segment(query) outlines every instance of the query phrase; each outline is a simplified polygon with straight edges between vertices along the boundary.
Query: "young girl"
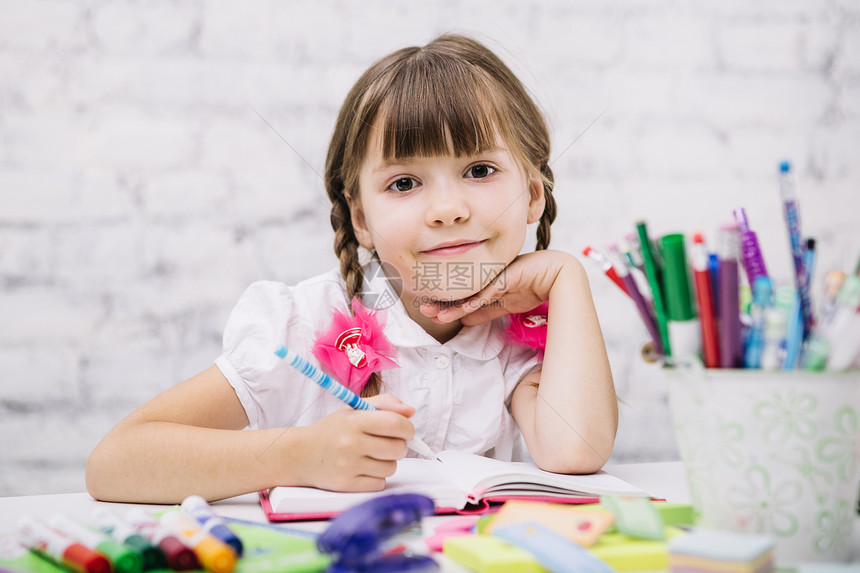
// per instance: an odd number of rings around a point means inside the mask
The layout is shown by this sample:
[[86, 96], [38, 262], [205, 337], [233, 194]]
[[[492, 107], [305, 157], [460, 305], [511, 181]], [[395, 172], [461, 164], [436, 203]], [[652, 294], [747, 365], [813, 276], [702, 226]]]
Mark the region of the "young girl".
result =
[[[302, 485], [342, 491], [379, 490], [407, 452], [406, 442], [416, 435], [434, 450], [457, 449], [508, 460], [525, 456], [518, 446], [523, 440], [533, 461], [543, 469], [564, 473], [591, 473], [602, 467], [612, 451], [617, 424], [616, 397], [602, 337], [584, 270], [574, 256], [546, 249], [555, 212], [548, 132], [542, 115], [512, 72], [486, 47], [467, 37], [445, 34], [426, 46], [401, 49], [371, 66], [351, 89], [339, 115], [327, 157], [325, 183], [332, 204], [331, 217], [340, 269], [289, 287], [272, 281], [251, 284], [234, 309], [225, 328], [223, 353], [212, 367], [160, 395], [121, 421], [92, 452], [87, 465], [87, 487], [95, 499], [174, 504], [193, 492], [213, 500], [279, 485]], [[353, 411], [273, 354], [282, 344], [316, 363], [372, 402], [379, 411]], [[537, 251], [520, 255], [530, 223], [537, 223]]]

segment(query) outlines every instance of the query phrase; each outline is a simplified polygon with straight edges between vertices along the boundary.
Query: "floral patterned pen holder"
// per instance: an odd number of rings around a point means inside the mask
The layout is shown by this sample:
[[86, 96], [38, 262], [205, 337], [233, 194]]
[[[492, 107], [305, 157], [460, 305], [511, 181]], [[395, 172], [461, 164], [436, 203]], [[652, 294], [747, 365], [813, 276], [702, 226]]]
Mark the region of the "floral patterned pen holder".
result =
[[790, 566], [803, 562], [860, 560], [860, 553], [852, 555], [860, 466], [860, 372], [837, 373], [769, 372], [750, 370], [706, 370], [698, 365], [663, 369], [668, 380], [670, 404], [681, 456], [684, 463], [697, 522], [701, 526], [753, 533], [767, 533], [777, 538], [776, 561], [778, 566]]

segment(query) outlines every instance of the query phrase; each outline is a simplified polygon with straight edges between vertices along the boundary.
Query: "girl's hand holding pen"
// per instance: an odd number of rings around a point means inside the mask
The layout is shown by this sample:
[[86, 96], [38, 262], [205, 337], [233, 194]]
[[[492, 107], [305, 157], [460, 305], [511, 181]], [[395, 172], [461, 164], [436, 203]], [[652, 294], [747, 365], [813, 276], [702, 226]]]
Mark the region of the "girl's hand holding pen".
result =
[[474, 295], [455, 303], [427, 302], [420, 307], [421, 313], [439, 323], [446, 323], [460, 319], [464, 325], [474, 325], [489, 321], [501, 316], [530, 311], [549, 299], [550, 290], [559, 274], [566, 264], [581, 265], [574, 256], [561, 251], [543, 250], [520, 255], [515, 259], [485, 287]]
[[382, 394], [366, 400], [379, 410], [373, 411], [359, 411], [346, 406], [303, 428], [296, 428], [301, 434], [299, 458], [303, 467], [297, 469], [302, 485], [337, 491], [378, 491], [385, 487], [385, 479], [395, 473], [397, 460], [402, 459], [407, 453], [406, 441], [413, 437], [414, 427], [408, 418], [414, 414], [415, 409], [389, 394]]

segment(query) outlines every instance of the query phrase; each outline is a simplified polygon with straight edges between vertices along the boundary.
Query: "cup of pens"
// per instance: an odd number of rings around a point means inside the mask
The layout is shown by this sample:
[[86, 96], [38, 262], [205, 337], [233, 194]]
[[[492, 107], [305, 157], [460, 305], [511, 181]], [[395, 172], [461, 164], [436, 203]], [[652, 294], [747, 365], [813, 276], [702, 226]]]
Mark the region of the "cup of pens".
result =
[[818, 561], [848, 561], [852, 556], [852, 539], [860, 476], [860, 374], [853, 372], [788, 372], [741, 369], [707, 369], [695, 364], [664, 369], [679, 450], [683, 461], [698, 525], [742, 532], [771, 534], [777, 541], [776, 561], [780, 567]]
[[721, 226], [713, 252], [700, 232], [690, 240], [679, 232], [652, 239], [643, 220], [620, 248], [613, 243], [607, 256], [590, 247], [583, 252], [631, 299], [651, 339], [643, 354], [648, 360], [662, 362], [679, 449], [685, 468], [699, 525], [752, 533], [769, 533], [777, 539], [776, 563], [784, 567], [807, 561], [844, 561], [852, 557], [852, 538], [860, 489], [860, 261], [853, 270], [831, 271], [817, 296], [811, 288], [816, 245], [814, 239], [802, 236], [792, 165], [782, 162], [778, 176], [793, 270], [791, 282], [781, 283], [770, 276], [756, 235], [743, 208], [734, 210], [732, 220]]

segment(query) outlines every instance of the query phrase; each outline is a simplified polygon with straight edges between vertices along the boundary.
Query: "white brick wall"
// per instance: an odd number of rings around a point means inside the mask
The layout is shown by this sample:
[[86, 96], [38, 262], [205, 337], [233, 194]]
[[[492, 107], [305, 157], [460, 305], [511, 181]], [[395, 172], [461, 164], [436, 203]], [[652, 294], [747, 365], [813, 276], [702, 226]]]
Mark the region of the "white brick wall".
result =
[[[339, 104], [355, 78], [373, 60], [402, 45], [422, 43], [449, 29], [475, 33], [500, 53], [531, 88], [552, 123], [559, 213], [552, 246], [578, 254], [586, 244], [601, 248], [630, 232], [636, 219], [646, 218], [653, 234], [702, 230], [711, 237], [735, 207], [744, 206], [761, 239], [771, 274], [786, 282], [790, 265], [775, 179], [777, 161], [789, 157], [797, 165], [803, 230], [819, 239], [818, 282], [828, 268], [852, 269], [860, 252], [860, 160], [860, 4], [852, 0], [733, 1], [624, 0], [526, 3], [509, 1], [365, 2], [255, 0], [246, 2], [0, 2], [0, 495], [80, 491], [86, 454], [114, 423], [156, 393], [209, 366], [219, 351], [221, 329], [234, 302], [248, 283], [263, 278], [293, 282], [334, 265], [321, 173], [328, 139]], [[594, 268], [587, 265], [619, 392], [624, 401], [615, 461], [674, 459], [677, 455], [659, 370], [638, 360], [638, 349], [646, 335], [630, 302]], [[569, 149], [568, 145], [601, 113], [601, 118]]]

